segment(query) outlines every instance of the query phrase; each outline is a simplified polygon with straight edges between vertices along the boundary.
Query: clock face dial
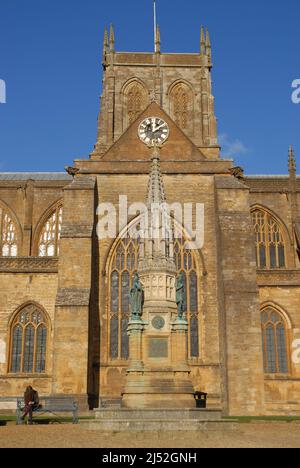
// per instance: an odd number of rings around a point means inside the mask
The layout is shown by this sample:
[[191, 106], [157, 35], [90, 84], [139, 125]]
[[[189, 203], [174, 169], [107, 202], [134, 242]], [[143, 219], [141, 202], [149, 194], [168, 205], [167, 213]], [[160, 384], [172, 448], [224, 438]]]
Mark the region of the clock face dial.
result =
[[159, 145], [163, 143], [168, 139], [169, 135], [169, 128], [167, 123], [162, 119], [158, 117], [149, 117], [142, 122], [139, 127], [138, 132], [139, 137], [144, 144], [150, 145], [154, 145], [154, 143], [159, 144]]

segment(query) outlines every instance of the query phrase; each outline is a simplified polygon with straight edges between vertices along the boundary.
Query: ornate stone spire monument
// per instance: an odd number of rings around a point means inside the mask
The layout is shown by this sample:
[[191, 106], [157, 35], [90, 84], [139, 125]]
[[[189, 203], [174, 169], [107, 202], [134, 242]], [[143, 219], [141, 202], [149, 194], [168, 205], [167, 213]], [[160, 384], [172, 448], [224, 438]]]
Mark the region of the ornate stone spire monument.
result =
[[129, 408], [195, 408], [194, 391], [190, 378], [190, 372], [187, 361], [187, 339], [188, 323], [183, 313], [184, 285], [180, 277], [176, 279], [176, 271], [173, 248], [174, 231], [171, 218], [166, 207], [166, 199], [163, 180], [160, 168], [160, 158], [158, 146], [154, 143], [152, 150], [152, 164], [149, 179], [147, 194], [147, 212], [141, 217], [141, 234], [139, 268], [130, 297], [132, 315], [128, 326], [130, 358], [125, 387], [123, 393], [122, 406]]

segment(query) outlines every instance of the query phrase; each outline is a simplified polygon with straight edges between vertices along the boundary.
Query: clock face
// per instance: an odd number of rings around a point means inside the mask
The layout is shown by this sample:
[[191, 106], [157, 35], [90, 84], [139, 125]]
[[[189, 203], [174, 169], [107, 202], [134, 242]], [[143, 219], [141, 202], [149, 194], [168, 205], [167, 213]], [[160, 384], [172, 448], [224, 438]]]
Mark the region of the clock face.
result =
[[162, 119], [158, 117], [149, 117], [142, 122], [139, 127], [138, 132], [139, 137], [143, 143], [148, 145], [161, 144], [167, 140], [169, 136], [169, 128], [167, 123]]

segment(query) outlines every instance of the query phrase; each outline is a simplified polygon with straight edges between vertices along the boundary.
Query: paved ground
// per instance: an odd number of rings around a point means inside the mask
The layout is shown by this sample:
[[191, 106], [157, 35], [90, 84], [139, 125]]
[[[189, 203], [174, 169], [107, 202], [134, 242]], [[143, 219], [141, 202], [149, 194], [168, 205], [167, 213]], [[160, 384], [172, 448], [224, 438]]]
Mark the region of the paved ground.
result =
[[300, 423], [250, 423], [248, 424], [240, 424], [237, 431], [221, 431], [163, 433], [154, 432], [134, 433], [125, 434], [121, 433], [102, 433], [98, 431], [91, 431], [81, 427], [69, 424], [23, 426], [10, 425], [0, 427], [0, 448], [20, 447], [55, 448], [139, 448], [203, 448], [240, 447], [244, 448], [251, 447], [268, 448], [272, 447], [295, 448], [300, 448]]

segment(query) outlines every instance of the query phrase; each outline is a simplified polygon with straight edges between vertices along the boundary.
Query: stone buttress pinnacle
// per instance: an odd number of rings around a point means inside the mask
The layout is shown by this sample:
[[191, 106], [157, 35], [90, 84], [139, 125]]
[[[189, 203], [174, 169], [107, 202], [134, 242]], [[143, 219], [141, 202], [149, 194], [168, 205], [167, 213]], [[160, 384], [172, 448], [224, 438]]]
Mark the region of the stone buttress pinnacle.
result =
[[146, 202], [149, 209], [153, 203], [166, 203], [166, 199], [163, 178], [161, 173], [160, 164], [160, 156], [158, 147], [155, 145], [153, 148], [151, 169], [148, 184], [147, 195]]

